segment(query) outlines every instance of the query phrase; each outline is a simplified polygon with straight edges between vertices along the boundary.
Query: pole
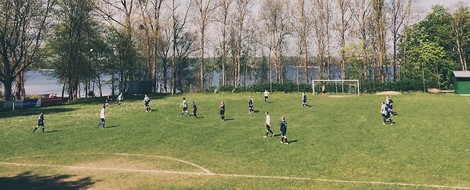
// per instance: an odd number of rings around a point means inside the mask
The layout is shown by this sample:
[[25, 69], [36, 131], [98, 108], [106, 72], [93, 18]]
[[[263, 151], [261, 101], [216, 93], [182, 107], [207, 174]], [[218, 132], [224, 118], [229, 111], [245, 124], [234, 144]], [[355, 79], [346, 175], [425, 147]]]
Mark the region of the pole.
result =
[[424, 65], [422, 61], [422, 73], [423, 87], [423, 92], [426, 92], [425, 85], [424, 70]]

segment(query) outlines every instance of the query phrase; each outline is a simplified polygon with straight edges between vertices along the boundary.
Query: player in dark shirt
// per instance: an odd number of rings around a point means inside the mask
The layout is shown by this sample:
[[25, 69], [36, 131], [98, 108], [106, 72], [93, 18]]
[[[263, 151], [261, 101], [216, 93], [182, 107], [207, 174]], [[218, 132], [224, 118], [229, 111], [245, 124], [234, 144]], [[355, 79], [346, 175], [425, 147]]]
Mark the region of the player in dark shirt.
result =
[[393, 111], [393, 103], [394, 103], [392, 99], [388, 94], [386, 97], [386, 105], [391, 116], [393, 116], [394, 112]]
[[109, 106], [109, 103], [111, 100], [110, 96], [108, 95], [105, 101], [105, 105], [108, 109]]
[[193, 116], [197, 119], [197, 107], [195, 102], [193, 100], [193, 108], [192, 112]]
[[151, 112], [150, 104], [150, 100], [148, 96], [146, 95], [145, 94], [144, 101], [145, 111], [147, 112]]
[[382, 116], [383, 124], [384, 125], [389, 124], [387, 123], [393, 124], [394, 124], [394, 123], [391, 118], [390, 116], [390, 112], [388, 107], [387, 106], [385, 102], [382, 102], [381, 109], [380, 111]]
[[303, 92], [302, 99], [302, 107], [304, 107], [304, 108], [308, 107], [307, 102], [307, 96], [305, 92]]
[[250, 96], [248, 104], [249, 106], [249, 113], [254, 113], [254, 109], [253, 106], [254, 108], [253, 98]]
[[288, 144], [290, 143], [288, 142], [286, 134], [287, 130], [287, 122], [285, 121], [285, 117], [283, 117], [282, 116], [280, 125], [281, 137], [281, 143]]
[[42, 128], [42, 132], [43, 134], [45, 133], [44, 122], [44, 115], [42, 109], [38, 117], [38, 122], [37, 126], [33, 129], [33, 133], [40, 127]]
[[225, 106], [224, 101], [221, 101], [220, 106], [220, 117], [222, 121], [225, 121]]

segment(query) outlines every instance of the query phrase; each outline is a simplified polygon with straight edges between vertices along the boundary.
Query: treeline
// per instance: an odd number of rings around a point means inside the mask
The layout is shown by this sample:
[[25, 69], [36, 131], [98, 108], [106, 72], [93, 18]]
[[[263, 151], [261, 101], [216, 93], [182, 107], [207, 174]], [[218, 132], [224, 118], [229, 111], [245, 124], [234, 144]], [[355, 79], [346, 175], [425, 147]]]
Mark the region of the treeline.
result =
[[[63, 95], [67, 94], [72, 100], [84, 91], [87, 96], [93, 84], [97, 85], [100, 93], [104, 83], [111, 84], [113, 93], [126, 93], [131, 81], [152, 81], [152, 92], [173, 93], [191, 91], [206, 91], [214, 87], [214, 80], [219, 88], [247, 89], [262, 83], [293, 84], [300, 90], [300, 86], [309, 86], [312, 79], [358, 79], [370, 91], [379, 90], [383, 87], [399, 90], [423, 90], [428, 87], [452, 88], [452, 70], [468, 70], [470, 14], [468, 7], [458, 4], [452, 10], [436, 5], [424, 19], [414, 11], [416, 2], [412, 0], [299, 0], [292, 1], [279, 0], [21, 0], [4, 0], [0, 5], [1, 14], [0, 19], [0, 81], [3, 85], [5, 99], [24, 98], [26, 94], [24, 87], [24, 73], [30, 69], [47, 67], [55, 69], [54, 75], [64, 86]], [[103, 80], [103, 76], [111, 76], [109, 81]]]

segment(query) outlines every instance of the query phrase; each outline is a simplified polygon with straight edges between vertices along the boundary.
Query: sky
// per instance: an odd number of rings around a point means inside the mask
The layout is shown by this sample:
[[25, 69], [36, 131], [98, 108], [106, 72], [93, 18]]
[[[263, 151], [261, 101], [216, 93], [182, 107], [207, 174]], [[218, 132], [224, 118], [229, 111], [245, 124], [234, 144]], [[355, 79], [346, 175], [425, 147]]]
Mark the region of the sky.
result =
[[467, 6], [470, 6], [470, 0], [417, 0], [416, 8], [418, 9], [422, 9], [425, 13], [428, 13], [431, 9], [433, 5], [442, 5], [447, 8], [454, 9], [460, 2]]

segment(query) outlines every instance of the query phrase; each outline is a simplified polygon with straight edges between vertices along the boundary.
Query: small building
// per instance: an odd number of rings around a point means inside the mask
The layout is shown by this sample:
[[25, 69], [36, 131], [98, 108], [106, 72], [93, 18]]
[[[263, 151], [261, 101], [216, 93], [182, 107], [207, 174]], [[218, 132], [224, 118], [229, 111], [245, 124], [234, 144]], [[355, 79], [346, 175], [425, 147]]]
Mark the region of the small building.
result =
[[455, 71], [453, 72], [454, 76], [454, 83], [455, 93], [458, 94], [470, 94], [470, 71]]

